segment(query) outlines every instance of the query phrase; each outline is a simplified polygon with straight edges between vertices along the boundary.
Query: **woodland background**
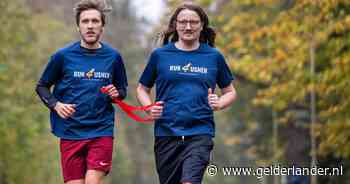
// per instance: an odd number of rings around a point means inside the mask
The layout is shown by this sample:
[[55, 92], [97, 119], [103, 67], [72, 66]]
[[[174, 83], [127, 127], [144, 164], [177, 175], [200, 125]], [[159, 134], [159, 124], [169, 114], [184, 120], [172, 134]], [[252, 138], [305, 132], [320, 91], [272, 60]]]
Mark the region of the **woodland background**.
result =
[[[238, 92], [238, 98], [233, 107], [215, 114], [217, 129], [212, 162], [219, 166], [256, 167], [273, 165], [307, 167], [314, 165], [321, 167], [338, 167], [342, 165], [344, 169], [343, 176], [318, 176], [317, 181], [312, 178], [313, 184], [348, 184], [350, 179], [350, 98], [350, 1], [346, 0], [199, 0], [194, 2], [202, 5], [210, 15], [211, 25], [218, 31], [217, 48], [223, 52], [235, 78], [234, 84]], [[79, 39], [74, 21], [73, 7], [77, 0], [0, 0], [0, 184], [54, 184], [63, 183], [60, 171], [58, 141], [50, 132], [48, 110], [41, 102], [34, 91], [36, 83], [51, 54], [64, 45]], [[129, 83], [127, 102], [137, 104], [135, 90], [140, 75], [152, 49], [159, 46], [157, 39], [158, 33], [165, 28], [171, 11], [183, 2], [178, 0], [164, 1], [166, 10], [160, 21], [150, 29], [147, 17], [137, 17], [135, 9], [128, 0], [111, 0], [107, 3], [114, 9], [109, 15], [104, 39], [120, 51], [125, 61]], [[127, 184], [158, 184], [153, 155], [153, 127], [135, 123], [117, 109], [117, 129], [113, 162], [113, 170], [106, 180], [108, 184], [122, 183]], [[276, 176], [265, 177], [259, 180], [252, 176], [237, 176], [225, 177], [220, 174], [214, 177], [205, 176], [205, 184], [253, 184], [257, 183], [292, 184], [295, 178]], [[311, 177], [303, 177], [304, 183], [310, 183]]]

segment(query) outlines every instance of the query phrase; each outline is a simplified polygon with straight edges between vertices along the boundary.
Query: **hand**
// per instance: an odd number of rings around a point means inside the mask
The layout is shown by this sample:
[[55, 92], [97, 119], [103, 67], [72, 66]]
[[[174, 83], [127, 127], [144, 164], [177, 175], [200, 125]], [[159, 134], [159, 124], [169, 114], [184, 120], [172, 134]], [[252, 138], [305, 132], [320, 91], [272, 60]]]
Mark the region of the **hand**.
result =
[[117, 98], [119, 97], [119, 93], [115, 86], [112, 84], [108, 85], [104, 87], [106, 89], [107, 93], [112, 99]]
[[75, 106], [77, 105], [73, 104], [66, 104], [59, 102], [57, 102], [54, 108], [54, 109], [61, 118], [66, 119], [72, 116], [75, 112]]
[[163, 106], [164, 102], [163, 101], [159, 101], [155, 103], [158, 105], [156, 105], [151, 107], [151, 108], [148, 112], [153, 120], [159, 119], [162, 115], [163, 110]]
[[212, 109], [212, 110], [216, 111], [221, 109], [219, 101], [219, 98], [217, 94], [213, 94], [213, 92], [211, 88], [209, 88], [208, 91], [208, 103]]

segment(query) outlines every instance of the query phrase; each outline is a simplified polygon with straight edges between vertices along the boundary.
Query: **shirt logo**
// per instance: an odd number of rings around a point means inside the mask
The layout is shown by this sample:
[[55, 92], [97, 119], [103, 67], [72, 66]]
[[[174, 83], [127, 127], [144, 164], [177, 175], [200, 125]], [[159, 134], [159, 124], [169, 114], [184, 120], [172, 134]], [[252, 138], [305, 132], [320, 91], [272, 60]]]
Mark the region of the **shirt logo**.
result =
[[182, 67], [182, 71], [185, 72], [187, 72], [190, 68], [192, 64], [190, 63], [188, 63], [188, 64]]
[[86, 77], [89, 79], [91, 79], [94, 75], [95, 69], [91, 69], [90, 71], [86, 73]]
[[174, 72], [178, 72], [180, 74], [207, 74], [208, 70], [206, 67], [192, 66], [194, 65], [190, 62], [187, 64], [182, 66], [180, 65], [170, 65], [169, 70], [170, 71]]
[[110, 77], [110, 73], [104, 72], [98, 72], [94, 69], [96, 68], [93, 68], [88, 71], [84, 72], [85, 71], [75, 71], [73, 72], [73, 76], [76, 78], [80, 78], [88, 80], [94, 80], [109, 79]]

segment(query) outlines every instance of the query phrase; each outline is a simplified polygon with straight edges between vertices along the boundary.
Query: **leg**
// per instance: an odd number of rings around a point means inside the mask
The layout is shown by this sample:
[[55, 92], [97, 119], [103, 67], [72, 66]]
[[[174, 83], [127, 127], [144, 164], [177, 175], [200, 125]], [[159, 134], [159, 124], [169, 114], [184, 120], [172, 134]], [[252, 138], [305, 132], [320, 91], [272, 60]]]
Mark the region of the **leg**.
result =
[[103, 179], [106, 174], [104, 171], [94, 170], [88, 170], [86, 174], [85, 181], [86, 179], [86, 183], [84, 184], [102, 184]]
[[181, 141], [181, 139], [176, 137], [156, 137], [155, 139], [155, 143], [154, 148], [156, 165], [157, 171], [159, 178], [160, 184], [179, 184], [181, 179], [182, 167], [182, 158], [183, 146], [180, 141]]
[[86, 182], [86, 184], [102, 184], [102, 179], [103, 181], [104, 176], [108, 174], [111, 168], [112, 164], [113, 141], [113, 137], [101, 137], [95, 139], [89, 143], [88, 148], [88, 152], [86, 160], [87, 160], [87, 170], [85, 178]]
[[85, 180], [84, 179], [80, 179], [78, 180], [71, 180], [65, 183], [66, 184], [85, 184]]
[[66, 140], [62, 139], [60, 140], [61, 162], [62, 170], [64, 181], [67, 184], [84, 184], [85, 182], [84, 178], [85, 176], [86, 170], [86, 166], [85, 157], [86, 153], [85, 151], [87, 144], [88, 140], [78, 140], [80, 141], [72, 140]]
[[183, 171], [182, 174], [182, 178], [181, 180], [182, 184], [201, 184], [205, 171], [205, 170], [209, 163], [210, 159], [210, 154], [213, 148], [213, 142], [211, 137], [210, 136], [202, 135], [198, 135], [200, 136], [195, 136], [185, 141], [186, 146], [185, 150], [184, 159], [182, 167]]

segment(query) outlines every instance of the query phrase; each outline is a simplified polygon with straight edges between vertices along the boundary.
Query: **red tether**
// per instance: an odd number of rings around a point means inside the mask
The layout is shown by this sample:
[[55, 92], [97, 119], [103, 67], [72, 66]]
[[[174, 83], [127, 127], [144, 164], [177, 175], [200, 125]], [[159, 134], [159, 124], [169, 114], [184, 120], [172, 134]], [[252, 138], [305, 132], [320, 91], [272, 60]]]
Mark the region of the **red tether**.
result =
[[[160, 104], [155, 103], [145, 106], [133, 106], [126, 103], [121, 100], [119, 100], [115, 98], [116, 99], [112, 99], [112, 103], [117, 104], [129, 117], [138, 122], [146, 124], [149, 124], [153, 122], [153, 120], [149, 115], [143, 118], [134, 113], [134, 111], [146, 111], [150, 109], [151, 107], [159, 105]], [[103, 87], [100, 89], [102, 93], [108, 93], [107, 89], [104, 87]]]

